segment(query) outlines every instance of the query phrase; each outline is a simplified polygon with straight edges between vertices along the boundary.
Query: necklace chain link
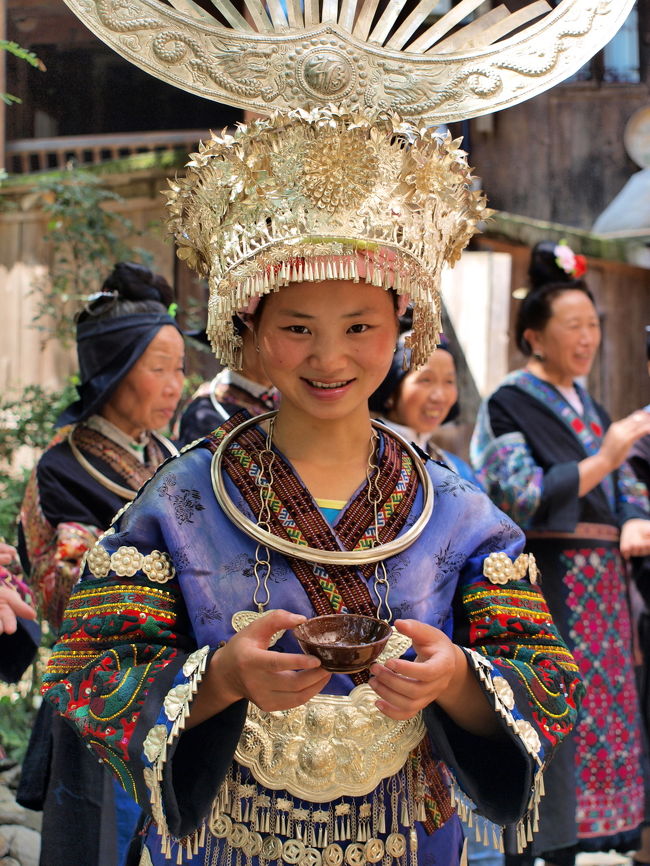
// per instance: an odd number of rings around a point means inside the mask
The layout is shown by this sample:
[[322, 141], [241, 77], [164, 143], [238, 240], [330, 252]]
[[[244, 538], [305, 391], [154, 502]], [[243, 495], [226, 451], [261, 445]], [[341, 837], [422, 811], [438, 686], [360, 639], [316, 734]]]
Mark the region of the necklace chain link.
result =
[[[379, 438], [376, 430], [372, 427], [371, 438], [371, 444], [366, 474], [367, 482], [367, 499], [372, 506], [374, 515], [373, 532], [374, 537], [372, 547], [380, 546], [379, 531], [379, 518], [378, 514], [379, 504], [382, 499], [382, 492], [379, 486], [380, 474], [381, 470], [378, 459], [379, 445]], [[373, 590], [377, 603], [377, 617], [391, 623], [392, 617], [392, 611], [389, 604], [390, 585], [388, 579], [384, 560], [375, 562], [373, 577]], [[383, 599], [381, 593], [383, 589]], [[384, 611], [385, 616], [381, 616]]]

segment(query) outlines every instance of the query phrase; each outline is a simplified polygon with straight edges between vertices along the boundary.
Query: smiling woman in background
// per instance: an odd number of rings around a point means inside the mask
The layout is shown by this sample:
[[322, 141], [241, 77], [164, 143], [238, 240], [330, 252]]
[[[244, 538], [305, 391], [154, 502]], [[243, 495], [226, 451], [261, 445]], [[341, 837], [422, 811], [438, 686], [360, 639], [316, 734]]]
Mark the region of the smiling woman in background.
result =
[[[20, 535], [21, 557], [32, 589], [52, 630], [58, 631], [71, 590], [78, 581], [82, 557], [107, 527], [116, 511], [135, 498], [137, 491], [166, 458], [177, 452], [173, 445], [155, 431], [167, 427], [175, 411], [183, 388], [184, 342], [174, 319], [166, 312], [173, 299], [173, 291], [164, 278], [137, 264], [119, 263], [77, 319], [77, 347], [80, 370], [79, 399], [62, 412], [57, 433], [38, 463], [28, 485], [21, 512]], [[30, 743], [18, 797], [23, 806], [43, 810], [41, 866], [68, 866], [73, 863], [100, 866], [118, 866], [140, 811], [82, 746], [70, 728], [43, 703]]]
[[[543, 578], [543, 592], [558, 629], [575, 655], [587, 686], [582, 715], [573, 736], [563, 743], [545, 777], [547, 795], [540, 805], [540, 829], [533, 842], [533, 852], [555, 866], [573, 866], [577, 850], [628, 850], [635, 844], [643, 818], [644, 795], [641, 768], [640, 720], [634, 679], [630, 616], [623, 558], [650, 551], [650, 525], [646, 487], [637, 482], [625, 460], [634, 442], [650, 431], [650, 414], [639, 411], [611, 425], [608, 416], [577, 380], [588, 375], [601, 341], [599, 318], [591, 293], [580, 276], [583, 263], [566, 245], [543, 242], [534, 247], [529, 273], [532, 287], [520, 306], [516, 329], [517, 343], [528, 359], [525, 368], [511, 374], [482, 407], [472, 442], [472, 463], [492, 500], [525, 530], [529, 549], [535, 555]], [[515, 862], [532, 863], [532, 855]]]
[[379, 420], [396, 430], [406, 439], [413, 442], [435, 459], [444, 462], [459, 475], [467, 480], [477, 483], [472, 469], [460, 457], [436, 447], [431, 438], [440, 425], [458, 418], [459, 410], [456, 361], [447, 342], [443, 339], [422, 367], [410, 369], [410, 351], [407, 346], [409, 334], [403, 334], [399, 339], [390, 369], [385, 379], [369, 401], [371, 411], [377, 415]]

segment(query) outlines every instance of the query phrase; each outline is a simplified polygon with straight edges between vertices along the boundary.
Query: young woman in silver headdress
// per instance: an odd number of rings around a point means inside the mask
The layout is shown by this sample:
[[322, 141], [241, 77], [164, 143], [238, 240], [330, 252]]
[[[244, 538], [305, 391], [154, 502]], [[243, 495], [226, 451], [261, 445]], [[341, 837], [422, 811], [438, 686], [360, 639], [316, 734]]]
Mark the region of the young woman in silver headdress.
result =
[[[186, 178], [172, 183], [171, 222], [183, 257], [211, 281], [209, 334], [224, 363], [237, 367], [240, 340], [231, 325], [234, 312], [248, 312], [262, 366], [282, 396], [278, 413], [236, 416], [160, 470], [91, 550], [82, 582], [73, 594], [47, 676], [45, 695], [148, 813], [133, 862], [203, 864], [459, 864], [464, 841], [458, 809], [481, 838], [488, 827], [480, 816], [502, 823], [519, 821], [522, 843], [534, 825], [543, 767], [573, 725], [583, 691], [574, 663], [551, 622], [520, 530], [477, 489], [457, 482], [445, 467], [424, 460], [407, 442], [369, 419], [368, 400], [388, 372], [398, 336], [398, 316], [413, 303], [412, 364], [421, 365], [432, 352], [440, 329], [437, 286], [443, 261], [455, 261], [485, 209], [456, 143], [397, 121], [338, 116], [326, 110], [256, 122], [233, 136], [215, 137], [195, 155]], [[331, 674], [314, 655], [301, 653], [294, 628], [317, 615], [361, 614], [391, 625], [391, 637], [381, 657], [368, 668]]]

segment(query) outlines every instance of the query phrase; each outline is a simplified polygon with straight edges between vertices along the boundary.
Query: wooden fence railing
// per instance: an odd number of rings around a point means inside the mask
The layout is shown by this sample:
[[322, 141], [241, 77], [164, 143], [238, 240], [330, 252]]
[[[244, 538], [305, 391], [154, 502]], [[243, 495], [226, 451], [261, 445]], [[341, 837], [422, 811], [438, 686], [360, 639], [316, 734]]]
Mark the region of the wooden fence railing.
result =
[[76, 165], [94, 164], [138, 153], [181, 149], [190, 150], [196, 147], [197, 143], [208, 136], [208, 130], [179, 130], [72, 136], [31, 139], [18, 139], [6, 142], [5, 149], [6, 170], [13, 174], [23, 174], [57, 168], [64, 168], [72, 162]]

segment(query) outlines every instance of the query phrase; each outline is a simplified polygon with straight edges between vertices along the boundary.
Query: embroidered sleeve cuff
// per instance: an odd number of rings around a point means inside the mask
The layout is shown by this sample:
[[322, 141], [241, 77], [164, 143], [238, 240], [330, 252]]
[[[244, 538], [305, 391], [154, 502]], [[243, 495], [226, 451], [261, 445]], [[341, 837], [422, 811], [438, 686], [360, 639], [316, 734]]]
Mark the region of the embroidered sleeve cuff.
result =
[[507, 680], [496, 671], [490, 661], [475, 651], [463, 648], [471, 667], [499, 718], [502, 735], [496, 738], [482, 738], [459, 727], [435, 703], [425, 710], [424, 718], [435, 749], [451, 769], [462, 792], [456, 792], [456, 799], [469, 798], [465, 802], [466, 812], [477, 811], [496, 824], [519, 823], [526, 835], [531, 812], [539, 798], [543, 760], [542, 744], [535, 728], [517, 711], [514, 692]]

